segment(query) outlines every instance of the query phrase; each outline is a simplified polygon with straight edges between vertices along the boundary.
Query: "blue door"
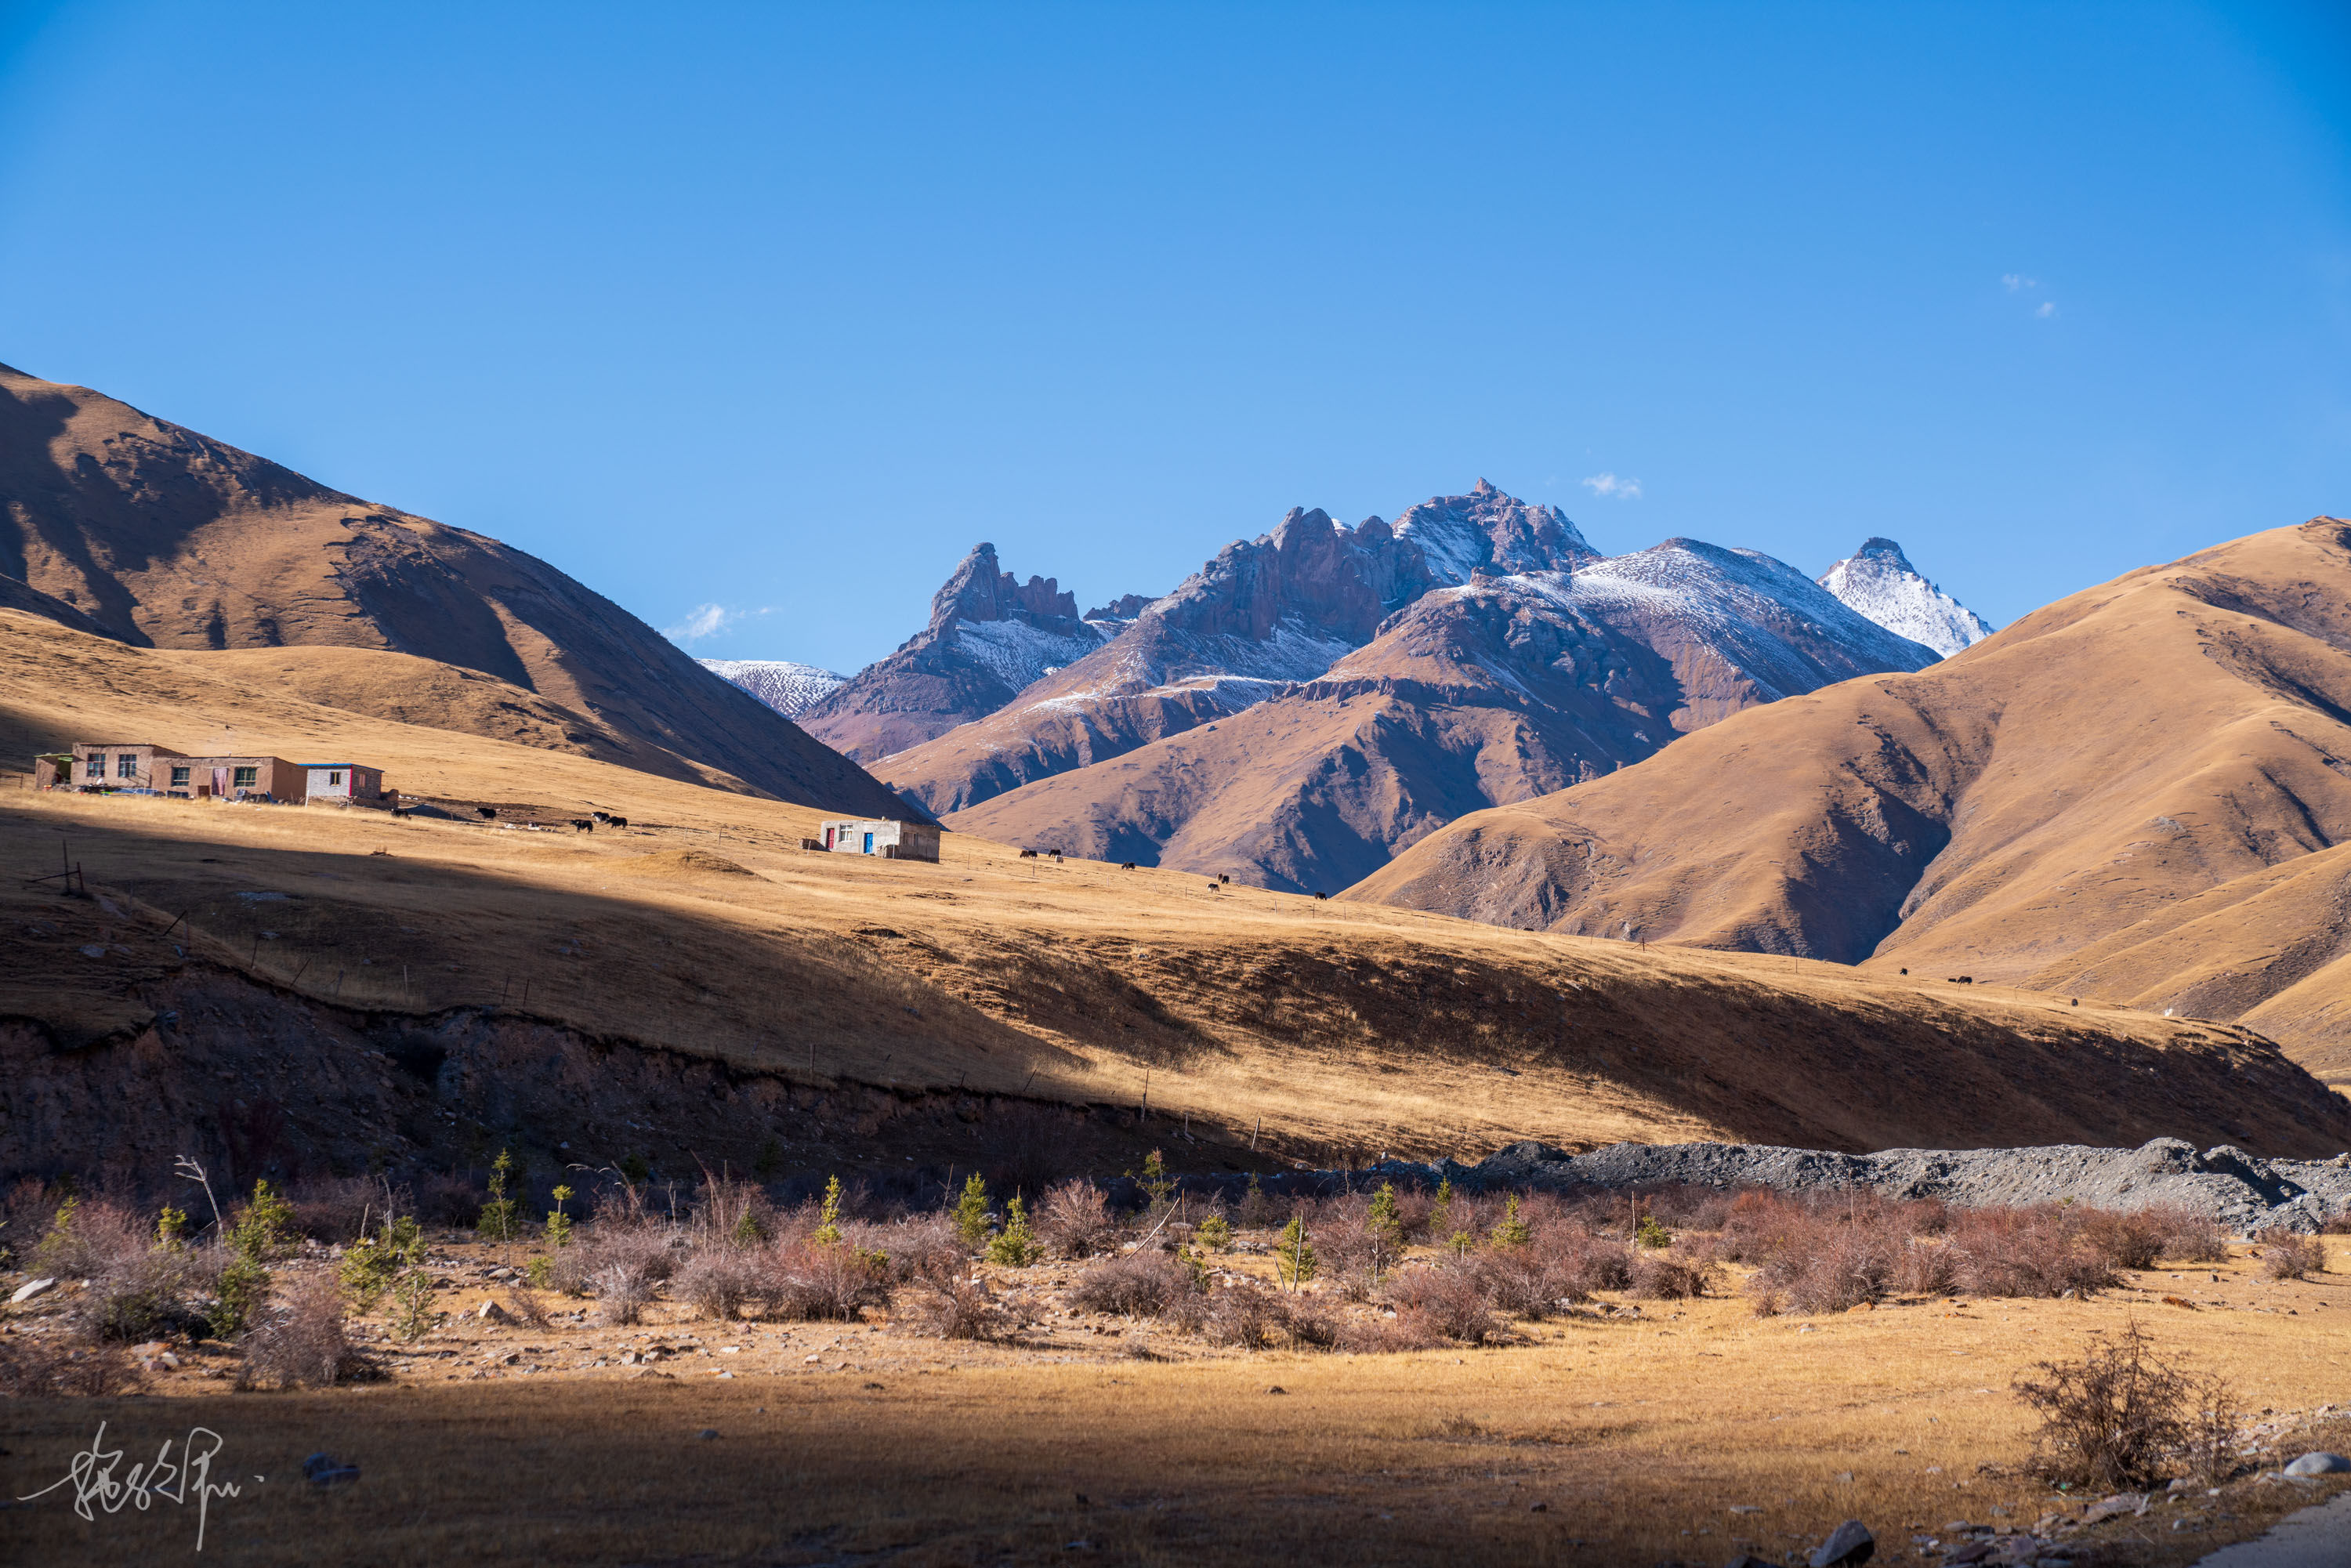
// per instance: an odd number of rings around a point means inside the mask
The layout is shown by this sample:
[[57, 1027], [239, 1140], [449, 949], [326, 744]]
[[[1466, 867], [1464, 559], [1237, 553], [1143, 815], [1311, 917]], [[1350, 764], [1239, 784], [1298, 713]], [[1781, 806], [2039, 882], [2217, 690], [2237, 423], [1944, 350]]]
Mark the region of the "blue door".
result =
[[872, 854], [873, 845], [873, 834], [869, 831], [862, 834], [862, 852], [868, 855]]

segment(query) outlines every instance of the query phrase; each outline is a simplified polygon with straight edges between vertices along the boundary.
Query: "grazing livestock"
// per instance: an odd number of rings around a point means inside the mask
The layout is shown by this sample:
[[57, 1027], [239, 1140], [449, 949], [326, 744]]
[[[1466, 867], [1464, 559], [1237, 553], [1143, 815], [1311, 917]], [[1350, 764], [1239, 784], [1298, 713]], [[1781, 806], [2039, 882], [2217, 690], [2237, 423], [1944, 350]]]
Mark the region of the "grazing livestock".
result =
[[608, 825], [615, 828], [625, 829], [629, 827], [629, 820], [623, 816], [612, 815], [604, 819]]
[[478, 816], [485, 820], [494, 820], [497, 814], [497, 809], [490, 806], [477, 806], [475, 809]]
[[1316, 900], [1321, 901], [1327, 901], [1329, 897], [1328, 894], [1324, 892], [1316, 892], [1313, 895]]
[[1024, 849], [1019, 852], [1019, 858], [1039, 858], [1039, 852], [1034, 849]]
[[592, 819], [569, 819], [569, 823], [576, 831], [593, 831], [595, 824]]
[[610, 822], [611, 819], [608, 813], [602, 810], [596, 810], [592, 812], [593, 820], [601, 822]]
[[1229, 875], [1223, 873], [1218, 873], [1217, 880], [1220, 884], [1229, 883]]
[[1121, 869], [1127, 871], [1132, 871], [1138, 868], [1136, 862], [1123, 862]]

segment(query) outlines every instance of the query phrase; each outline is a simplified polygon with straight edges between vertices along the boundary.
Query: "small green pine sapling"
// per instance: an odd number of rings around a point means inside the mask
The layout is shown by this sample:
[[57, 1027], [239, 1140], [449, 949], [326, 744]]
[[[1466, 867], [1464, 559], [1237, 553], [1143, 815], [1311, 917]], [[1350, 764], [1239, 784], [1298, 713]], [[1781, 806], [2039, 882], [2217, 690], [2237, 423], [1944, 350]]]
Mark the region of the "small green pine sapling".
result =
[[393, 1335], [405, 1343], [414, 1343], [428, 1335], [434, 1325], [432, 1276], [419, 1266], [402, 1274], [393, 1289], [393, 1304], [390, 1325]]
[[1138, 1183], [1150, 1197], [1149, 1215], [1155, 1217], [1165, 1212], [1169, 1206], [1176, 1184], [1167, 1173], [1163, 1152], [1154, 1148], [1146, 1156]]
[[840, 1219], [843, 1188], [836, 1174], [831, 1176], [820, 1207], [820, 1223], [814, 1233], [814, 1240], [825, 1245], [838, 1245], [842, 1239]]
[[556, 1207], [549, 1212], [544, 1229], [545, 1240], [549, 1249], [554, 1249], [567, 1245], [571, 1237], [574, 1222], [565, 1212], [563, 1206], [574, 1196], [572, 1188], [566, 1185], [559, 1185], [551, 1190]]
[[730, 1243], [739, 1249], [749, 1249], [757, 1246], [766, 1239], [765, 1233], [753, 1209], [747, 1206], [730, 1233]]
[[488, 1184], [489, 1197], [482, 1207], [476, 1227], [477, 1234], [486, 1240], [501, 1243], [511, 1241], [520, 1233], [519, 1203], [507, 1194], [507, 1181], [516, 1167], [510, 1153], [502, 1149], [492, 1165]]
[[36, 1268], [49, 1267], [56, 1259], [68, 1255], [75, 1248], [75, 1222], [79, 1205], [78, 1197], [68, 1193], [54, 1213], [49, 1228], [34, 1250], [33, 1259]]
[[986, 1185], [981, 1176], [975, 1172], [967, 1181], [954, 1213], [954, 1225], [958, 1236], [967, 1249], [978, 1250], [987, 1240], [990, 1228]]
[[423, 1250], [421, 1229], [413, 1217], [387, 1217], [379, 1236], [362, 1237], [347, 1250], [338, 1273], [359, 1312], [369, 1312], [404, 1270], [421, 1265]]
[[1520, 1216], [1520, 1198], [1514, 1194], [1507, 1199], [1505, 1215], [1493, 1228], [1490, 1233], [1490, 1243], [1497, 1248], [1514, 1248], [1526, 1246], [1531, 1239], [1531, 1230]]
[[1441, 1180], [1432, 1203], [1426, 1222], [1427, 1234], [1433, 1238], [1448, 1236], [1453, 1232], [1452, 1211], [1455, 1201], [1455, 1190], [1448, 1178]]
[[1395, 1191], [1392, 1183], [1384, 1183], [1373, 1198], [1367, 1214], [1367, 1228], [1392, 1249], [1401, 1249], [1404, 1239], [1404, 1228]]
[[1229, 1222], [1220, 1215], [1211, 1214], [1198, 1222], [1195, 1228], [1195, 1237], [1201, 1244], [1217, 1252], [1224, 1252], [1229, 1249], [1232, 1237], [1232, 1228]]
[[179, 1210], [167, 1203], [161, 1208], [156, 1229], [156, 1246], [165, 1251], [177, 1252], [183, 1249], [183, 1241], [188, 1218], [184, 1211]]
[[1210, 1281], [1208, 1268], [1205, 1259], [1195, 1249], [1187, 1246], [1179, 1246], [1174, 1255], [1177, 1263], [1186, 1270], [1196, 1290], [1204, 1291], [1208, 1290]]
[[990, 1262], [1011, 1267], [1024, 1267], [1035, 1263], [1042, 1255], [1042, 1248], [1033, 1235], [1023, 1200], [1017, 1195], [1007, 1203], [1002, 1231], [987, 1241], [987, 1257]]
[[1651, 1215], [1645, 1215], [1640, 1218], [1633, 1237], [1640, 1246], [1649, 1249], [1663, 1249], [1670, 1246], [1672, 1239], [1670, 1232]]
[[234, 1217], [226, 1237], [232, 1249], [257, 1262], [286, 1254], [293, 1246], [294, 1215], [293, 1207], [265, 1180], [256, 1180], [252, 1199]]
[[525, 1265], [525, 1275], [528, 1281], [534, 1289], [553, 1289], [554, 1282], [551, 1260], [544, 1255], [530, 1258]]
[[1274, 1253], [1277, 1273], [1282, 1284], [1294, 1292], [1305, 1282], [1314, 1278], [1317, 1270], [1317, 1258], [1308, 1238], [1302, 1216], [1293, 1215], [1277, 1239]]

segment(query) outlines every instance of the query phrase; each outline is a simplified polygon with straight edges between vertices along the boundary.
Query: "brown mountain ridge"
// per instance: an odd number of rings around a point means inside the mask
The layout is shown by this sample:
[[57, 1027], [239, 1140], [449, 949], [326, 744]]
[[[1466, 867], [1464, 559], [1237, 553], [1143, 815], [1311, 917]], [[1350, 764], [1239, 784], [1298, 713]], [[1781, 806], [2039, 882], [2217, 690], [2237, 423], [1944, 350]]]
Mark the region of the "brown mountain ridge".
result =
[[1526, 928], [1815, 956], [1931, 977], [1959, 976], [2253, 1024], [2316, 1071], [2351, 1082], [2351, 521], [2325, 517], [2138, 570], [2053, 604], [1951, 658], [1916, 673], [1868, 676], [1737, 715], [1635, 767], [1540, 799], [1472, 814], [1428, 836], [1344, 894]]
[[[639, 619], [544, 562], [489, 538], [364, 501], [93, 392], [0, 366], [0, 570], [86, 615], [110, 634], [135, 644], [193, 650], [390, 650], [475, 674], [527, 696], [507, 703], [472, 692], [446, 714], [451, 726], [504, 737], [526, 730], [556, 745], [650, 771], [870, 815], [904, 815], [907, 809], [872, 779], [761, 704], [702, 667]], [[397, 672], [304, 652], [288, 655], [277, 669], [360, 711], [421, 718], [431, 695], [404, 686]]]

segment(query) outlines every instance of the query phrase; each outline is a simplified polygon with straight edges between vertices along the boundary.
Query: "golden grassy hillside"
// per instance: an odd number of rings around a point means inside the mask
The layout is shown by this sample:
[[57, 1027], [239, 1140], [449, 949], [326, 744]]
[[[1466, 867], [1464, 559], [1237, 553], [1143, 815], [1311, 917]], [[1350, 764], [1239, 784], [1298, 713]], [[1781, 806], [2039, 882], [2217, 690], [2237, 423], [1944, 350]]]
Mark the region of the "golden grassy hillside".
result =
[[[82, 387], [51, 382], [0, 364], [0, 570], [134, 643], [196, 650], [402, 651], [529, 695], [501, 705], [477, 692], [460, 695], [434, 722], [505, 738], [517, 722], [612, 761], [675, 776], [726, 775], [788, 800], [838, 803], [872, 814], [904, 814], [896, 800], [862, 771], [698, 664], [633, 615], [541, 560], [489, 538], [369, 502]], [[403, 718], [402, 685], [414, 674], [392, 663], [366, 665], [290, 654], [283, 662], [305, 681], [329, 685], [363, 711]], [[27, 608], [2, 591], [0, 603]]]
[[2351, 1082], [2342, 1009], [2351, 997], [2351, 913], [2339, 852], [2351, 824], [2351, 522], [2325, 518], [2252, 536], [2073, 595], [1926, 671], [1852, 681], [1741, 714], [1625, 770], [1540, 800], [1467, 816], [1424, 840], [1346, 894], [1535, 929], [1635, 934], [1691, 946], [1793, 952], [1938, 977], [1966, 974], [2146, 1008], [2256, 1022], [2313, 1069]]
[[[328, 807], [256, 807], [45, 792], [0, 793], [0, 916], [16, 937], [0, 949], [0, 1010], [77, 1038], [136, 1035], [158, 977], [182, 960], [256, 975], [286, 996], [396, 1014], [507, 1005], [579, 1031], [794, 1076], [1118, 1105], [1142, 1103], [1166, 1115], [1300, 1154], [1478, 1154], [1523, 1135], [1571, 1145], [1711, 1136], [1839, 1147], [2139, 1141], [2159, 1134], [2329, 1155], [2351, 1141], [2346, 1110], [2255, 1036], [2015, 990], [1951, 988], [1795, 961], [1505, 931], [1417, 912], [1228, 888], [1179, 873], [1019, 860], [1010, 848], [950, 834], [941, 865], [803, 853], [820, 813], [549, 751], [364, 716], [250, 682], [209, 653], [132, 649], [0, 612], [0, 750], [21, 756], [84, 735], [207, 748], [230, 726], [241, 748], [377, 763], [403, 793], [534, 807], [551, 819], [602, 809], [632, 819], [630, 832], [544, 833]], [[53, 869], [67, 853], [110, 904], [65, 902], [20, 878]]]

